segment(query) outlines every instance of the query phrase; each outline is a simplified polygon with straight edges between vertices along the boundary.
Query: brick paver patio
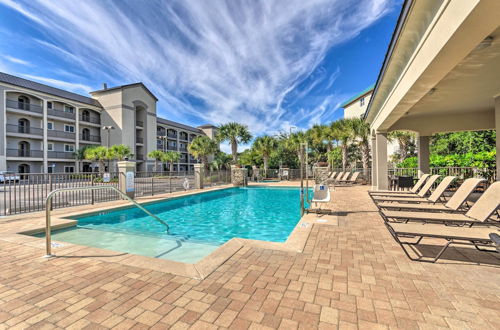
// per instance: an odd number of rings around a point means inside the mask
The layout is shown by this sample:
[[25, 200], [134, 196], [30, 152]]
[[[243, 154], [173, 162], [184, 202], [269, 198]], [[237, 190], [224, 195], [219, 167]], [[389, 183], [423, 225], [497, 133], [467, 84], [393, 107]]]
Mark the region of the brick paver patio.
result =
[[491, 329], [500, 328], [500, 257], [466, 248], [449, 250], [437, 265], [410, 261], [388, 233], [366, 192], [367, 187], [340, 187], [333, 194], [334, 201], [331, 206], [339, 215], [338, 225], [315, 224], [308, 239], [303, 253], [286, 252], [245, 246], [203, 281], [106, 261], [101, 258], [63, 257], [47, 260], [42, 258], [43, 249], [0, 240], [0, 328], [73, 329], [137, 328], [206, 329], [228, 328], [235, 329], [315, 329], [351, 329], [418, 328]]

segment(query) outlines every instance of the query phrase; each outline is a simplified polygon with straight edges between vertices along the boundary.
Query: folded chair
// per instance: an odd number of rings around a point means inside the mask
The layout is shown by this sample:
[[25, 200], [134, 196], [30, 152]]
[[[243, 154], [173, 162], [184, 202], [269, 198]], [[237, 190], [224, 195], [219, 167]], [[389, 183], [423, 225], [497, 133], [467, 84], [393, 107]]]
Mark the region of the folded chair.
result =
[[[498, 235], [500, 232], [498, 228], [480, 227], [474, 227], [472, 228], [466, 227], [444, 226], [440, 224], [394, 223], [384, 223], [395, 240], [400, 245], [407, 256], [412, 260], [426, 262], [435, 262], [439, 259], [449, 246], [454, 245], [467, 245], [472, 246], [481, 251], [499, 253], [495, 250], [496, 245], [492, 238], [493, 234]], [[421, 255], [414, 247], [420, 243], [424, 238], [443, 239], [447, 241], [435, 257], [427, 258]], [[412, 257], [407, 249], [407, 245], [418, 257]], [[417, 240], [414, 242], [408, 242], [412, 238]]]
[[333, 174], [332, 178], [327, 180], [327, 184], [332, 184], [339, 181], [344, 175], [345, 172], [339, 172], [336, 177]]
[[429, 178], [430, 174], [423, 174], [417, 182], [410, 191], [395, 191], [391, 190], [377, 191], [369, 191], [370, 196], [371, 195], [381, 195], [381, 196], [397, 194], [416, 194], [418, 191], [424, 184], [428, 178]]
[[422, 198], [426, 196], [430, 191], [432, 187], [438, 179], [439, 179], [440, 175], [431, 175], [424, 185], [417, 194], [404, 194], [406, 193], [393, 194], [389, 196], [371, 195], [370, 194], [371, 197], [374, 201], [376, 203], [379, 201], [395, 201], [395, 200], [399, 201], [402, 199], [407, 198], [418, 197]]
[[376, 204], [379, 209], [398, 210], [420, 211], [429, 212], [455, 212], [465, 210], [464, 206], [468, 197], [472, 194], [479, 184], [484, 181], [484, 179], [476, 178], [469, 178], [463, 182], [446, 204], [438, 203], [433, 204], [423, 203], [418, 204], [412, 203], [384, 202]]
[[385, 222], [409, 222], [409, 221], [441, 223], [452, 225], [465, 225], [472, 226], [485, 225], [500, 226], [500, 222], [489, 219], [497, 210], [500, 204], [500, 180], [491, 185], [465, 214], [461, 213], [447, 213], [425, 212], [397, 211], [387, 211], [381, 210], [380, 213]]
[[379, 201], [388, 201], [384, 203], [396, 202], [403, 203], [430, 203], [434, 204], [444, 198], [444, 194], [448, 188], [456, 178], [455, 176], [446, 176], [441, 182], [432, 193], [429, 198], [421, 197], [421, 195], [425, 195], [423, 191], [424, 189], [415, 196], [396, 197], [390, 196], [374, 196], [372, 197], [379, 208]]

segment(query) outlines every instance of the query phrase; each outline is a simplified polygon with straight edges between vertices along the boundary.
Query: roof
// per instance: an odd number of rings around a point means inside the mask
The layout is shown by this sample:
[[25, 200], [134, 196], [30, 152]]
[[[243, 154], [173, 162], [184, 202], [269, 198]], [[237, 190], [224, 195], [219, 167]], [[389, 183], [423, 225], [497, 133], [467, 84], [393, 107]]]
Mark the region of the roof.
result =
[[78, 94], [70, 92], [64, 90], [40, 83], [15, 76], [6, 73], [0, 72], [0, 82], [6, 83], [12, 85], [25, 88], [59, 97], [98, 107], [102, 107], [98, 101], [92, 98], [88, 97]]
[[183, 129], [198, 133], [198, 134], [202, 134], [203, 132], [198, 128], [190, 126], [176, 122], [169, 120], [163, 118], [157, 117], [157, 123], [171, 126]]
[[135, 83], [117, 86], [109, 88], [98, 90], [90, 92], [92, 94], [104, 93], [107, 92], [119, 89], [124, 89], [124, 88], [140, 86], [141, 87], [157, 101], [158, 101], [158, 98], [141, 82], [137, 82], [139, 83]]
[[198, 126], [198, 128], [202, 129], [205, 128], [217, 128], [217, 126], [210, 124], [206, 124]]
[[379, 85], [383, 77], [389, 61], [392, 56], [395, 47], [402, 30], [407, 17], [408, 17], [410, 10], [414, 0], [405, 0], [402, 7], [395, 29], [393, 33], [381, 68], [375, 85], [374, 92], [374, 96], [371, 98], [363, 118], [367, 119], [369, 113], [373, 102], [377, 93]]
[[341, 105], [341, 108], [344, 108], [357, 100], [370, 92], [374, 90], [375, 84], [372, 84], [361, 92], [352, 97]]

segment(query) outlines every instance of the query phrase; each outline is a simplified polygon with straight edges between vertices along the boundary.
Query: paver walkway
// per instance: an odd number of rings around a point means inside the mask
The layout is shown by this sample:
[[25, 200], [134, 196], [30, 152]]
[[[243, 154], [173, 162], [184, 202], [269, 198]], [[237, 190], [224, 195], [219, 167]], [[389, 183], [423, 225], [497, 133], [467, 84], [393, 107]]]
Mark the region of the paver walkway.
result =
[[0, 328], [72, 329], [129, 328], [213, 329], [220, 328], [245, 329], [314, 329], [399, 328], [404, 329], [435, 328], [474, 329], [498, 329], [500, 324], [500, 258], [470, 249], [451, 249], [438, 264], [412, 262], [406, 257], [387, 231], [366, 192], [367, 187], [344, 187], [334, 192], [332, 206], [339, 216], [339, 226], [314, 224], [304, 254], [244, 247], [206, 279], [197, 280], [91, 258], [64, 257], [44, 261], [42, 249], [0, 241]]

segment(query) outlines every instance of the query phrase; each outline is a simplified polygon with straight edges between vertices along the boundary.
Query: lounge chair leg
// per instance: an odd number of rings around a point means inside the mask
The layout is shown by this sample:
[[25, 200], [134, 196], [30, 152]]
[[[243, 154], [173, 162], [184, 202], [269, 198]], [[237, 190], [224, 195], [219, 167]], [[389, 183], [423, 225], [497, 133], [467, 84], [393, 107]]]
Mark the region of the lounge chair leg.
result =
[[431, 261], [429, 259], [429, 262], [435, 263], [441, 256], [449, 246], [453, 243], [452, 241], [448, 241], [445, 245], [440, 251], [434, 259], [435, 260]]

